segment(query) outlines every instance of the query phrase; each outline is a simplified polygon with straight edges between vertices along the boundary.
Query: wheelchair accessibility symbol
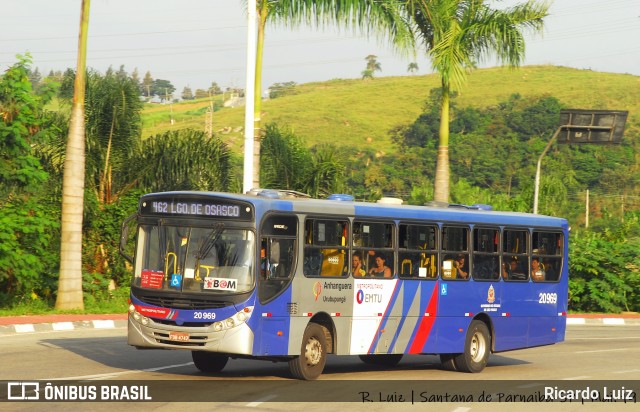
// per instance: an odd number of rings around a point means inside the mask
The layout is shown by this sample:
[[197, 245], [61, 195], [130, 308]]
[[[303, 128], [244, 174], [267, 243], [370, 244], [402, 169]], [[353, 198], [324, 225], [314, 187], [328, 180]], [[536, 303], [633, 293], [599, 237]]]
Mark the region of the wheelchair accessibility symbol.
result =
[[182, 275], [176, 274], [172, 274], [171, 276], [170, 287], [176, 288], [180, 288], [182, 280]]
[[446, 296], [447, 294], [447, 284], [442, 284], [440, 287], [440, 291], [442, 296]]

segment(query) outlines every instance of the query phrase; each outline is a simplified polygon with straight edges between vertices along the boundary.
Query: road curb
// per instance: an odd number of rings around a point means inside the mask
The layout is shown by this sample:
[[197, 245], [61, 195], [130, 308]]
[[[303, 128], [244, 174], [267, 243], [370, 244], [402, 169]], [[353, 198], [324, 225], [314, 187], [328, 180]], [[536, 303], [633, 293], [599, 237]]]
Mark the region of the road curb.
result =
[[86, 319], [78, 319], [78, 316], [66, 316], [44, 317], [40, 320], [35, 317], [0, 318], [0, 335], [38, 333], [57, 331], [68, 331], [82, 329], [108, 329], [123, 328], [127, 326], [127, 320], [126, 315], [102, 316], [96, 316], [96, 318], [86, 317]]
[[[59, 315], [4, 317], [0, 317], [0, 335], [15, 334], [40, 333], [56, 331], [66, 331], [82, 329], [104, 329], [125, 328], [127, 324], [127, 314], [116, 314], [114, 315]], [[625, 326], [640, 325], [640, 316], [636, 315], [632, 316], [624, 315], [590, 315], [575, 314], [567, 316], [567, 326], [593, 325], [598, 326]]]
[[567, 318], [567, 326], [576, 325], [591, 325], [614, 326], [619, 326], [640, 325], [640, 318], [634, 317], [573, 317], [571, 316]]

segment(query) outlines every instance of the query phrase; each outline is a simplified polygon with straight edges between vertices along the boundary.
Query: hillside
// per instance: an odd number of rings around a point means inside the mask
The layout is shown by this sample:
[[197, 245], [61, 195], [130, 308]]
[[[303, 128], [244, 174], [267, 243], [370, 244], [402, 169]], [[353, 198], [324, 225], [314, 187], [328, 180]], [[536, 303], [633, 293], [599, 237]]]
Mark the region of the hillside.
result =
[[[263, 105], [263, 121], [288, 125], [310, 145], [322, 142], [361, 147], [370, 147], [381, 152], [392, 152], [394, 148], [387, 132], [394, 127], [413, 122], [423, 110], [424, 102], [431, 89], [438, 87], [439, 79], [436, 74], [423, 76], [382, 77], [367, 81], [356, 79], [303, 84], [295, 87], [298, 94], [265, 101]], [[640, 121], [640, 76], [606, 73], [551, 66], [526, 66], [519, 69], [493, 68], [474, 71], [457, 99], [458, 106], [486, 107], [503, 101], [515, 93], [527, 96], [553, 95], [569, 108], [624, 110], [630, 111], [626, 136], [632, 131], [636, 132]], [[143, 114], [143, 137], [162, 132], [189, 127], [204, 129], [205, 116], [209, 101], [202, 100], [168, 105], [147, 104]], [[221, 109], [213, 114], [213, 130], [223, 135], [234, 151], [241, 151], [243, 139], [244, 111], [242, 107]], [[172, 126], [170, 122], [172, 116], [175, 120]]]

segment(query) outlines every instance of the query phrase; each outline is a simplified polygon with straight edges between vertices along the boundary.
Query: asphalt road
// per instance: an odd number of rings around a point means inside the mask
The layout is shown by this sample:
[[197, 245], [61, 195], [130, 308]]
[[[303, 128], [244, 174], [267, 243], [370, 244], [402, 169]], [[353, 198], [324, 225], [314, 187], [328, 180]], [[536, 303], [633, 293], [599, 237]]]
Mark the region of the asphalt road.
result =
[[[525, 410], [556, 409], [564, 411], [576, 410], [636, 410], [638, 405], [631, 402], [603, 403], [599, 402], [541, 403], [532, 397], [516, 404], [505, 397], [502, 402], [479, 403], [478, 391], [496, 396], [500, 393], [510, 393], [507, 387], [527, 393], [558, 385], [562, 388], [569, 382], [578, 388], [595, 387], [603, 382], [610, 383], [609, 389], [630, 390], [640, 386], [640, 325], [590, 325], [569, 325], [566, 342], [560, 344], [492, 355], [486, 369], [480, 374], [467, 374], [442, 370], [437, 356], [407, 356], [395, 368], [381, 368], [363, 364], [356, 356], [329, 358], [325, 371], [318, 382], [302, 382], [291, 379], [287, 364], [252, 360], [231, 360], [222, 374], [208, 375], [201, 373], [195, 368], [187, 351], [136, 350], [126, 344], [126, 328], [119, 326], [107, 329], [87, 328], [7, 334], [0, 336], [0, 380], [54, 382], [60, 379], [100, 385], [115, 383], [161, 386], [160, 402], [110, 403], [101, 402], [83, 403], [55, 402], [39, 403], [20, 401], [0, 404], [1, 410], [110, 410], [133, 406], [136, 410], [171, 411], [187, 408], [191, 411], [208, 410], [284, 410], [325, 411], [332, 408], [369, 411], [428, 410], [467, 412], [521, 409]], [[438, 403], [423, 402], [434, 393], [460, 394], [460, 398]], [[283, 402], [301, 395], [314, 401], [305, 403]], [[206, 402], [175, 403], [186, 395]], [[362, 402], [364, 392], [372, 402]], [[0, 399], [6, 399], [6, 394], [0, 393]], [[472, 399], [462, 398], [472, 393]]]

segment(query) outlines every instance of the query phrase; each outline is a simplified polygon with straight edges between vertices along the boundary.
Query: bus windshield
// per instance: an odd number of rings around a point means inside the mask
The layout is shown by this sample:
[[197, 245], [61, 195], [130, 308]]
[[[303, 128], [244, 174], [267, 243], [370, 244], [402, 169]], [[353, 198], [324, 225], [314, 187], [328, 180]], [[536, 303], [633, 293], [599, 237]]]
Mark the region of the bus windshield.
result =
[[253, 264], [255, 252], [255, 240], [253, 232], [246, 229], [226, 228], [220, 223], [207, 227], [182, 226], [162, 223], [156, 224], [140, 224], [138, 231], [138, 246], [133, 285], [140, 288], [194, 293], [211, 294], [241, 293], [251, 290], [254, 285]]

